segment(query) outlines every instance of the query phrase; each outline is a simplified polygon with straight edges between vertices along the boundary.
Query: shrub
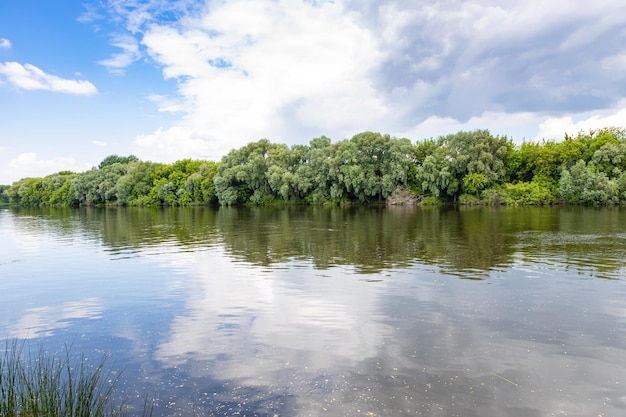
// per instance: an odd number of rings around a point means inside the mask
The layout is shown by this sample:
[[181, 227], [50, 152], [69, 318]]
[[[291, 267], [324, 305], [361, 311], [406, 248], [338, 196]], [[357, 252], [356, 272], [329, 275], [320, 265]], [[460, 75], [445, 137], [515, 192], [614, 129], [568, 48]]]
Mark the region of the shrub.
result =
[[489, 188], [482, 191], [481, 195], [481, 199], [484, 205], [497, 206], [505, 203], [508, 195], [503, 187], [497, 186], [499, 187]]
[[440, 206], [442, 203], [440, 199], [436, 197], [432, 196], [425, 196], [427, 197], [422, 198], [419, 203], [420, 206]]
[[505, 184], [505, 190], [508, 195], [505, 201], [507, 205], [545, 205], [554, 203], [555, 199], [549, 188], [535, 181], [529, 182], [521, 182], [514, 184]]
[[474, 195], [468, 194], [461, 194], [459, 198], [459, 204], [464, 205], [482, 205], [483, 203], [479, 198]]
[[487, 178], [483, 174], [477, 173], [473, 173], [466, 175], [463, 179], [463, 190], [468, 194], [477, 195], [487, 186], [488, 182]]

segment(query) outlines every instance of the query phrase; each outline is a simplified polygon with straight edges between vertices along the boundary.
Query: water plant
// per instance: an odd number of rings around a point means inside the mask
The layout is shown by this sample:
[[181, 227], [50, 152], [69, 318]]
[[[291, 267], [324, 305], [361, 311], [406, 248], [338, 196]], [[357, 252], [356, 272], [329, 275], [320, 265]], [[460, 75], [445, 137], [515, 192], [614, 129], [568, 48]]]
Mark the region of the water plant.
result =
[[[123, 401], [114, 393], [114, 389], [119, 380], [121, 374], [106, 366], [106, 355], [92, 364], [83, 353], [77, 355], [71, 354], [71, 346], [66, 346], [61, 354], [47, 352], [41, 345], [34, 353], [25, 347], [25, 343], [15, 340], [6, 342], [4, 352], [0, 352], [0, 417], [115, 417], [128, 415], [129, 409]], [[143, 410], [143, 416], [152, 414], [147, 400]]]

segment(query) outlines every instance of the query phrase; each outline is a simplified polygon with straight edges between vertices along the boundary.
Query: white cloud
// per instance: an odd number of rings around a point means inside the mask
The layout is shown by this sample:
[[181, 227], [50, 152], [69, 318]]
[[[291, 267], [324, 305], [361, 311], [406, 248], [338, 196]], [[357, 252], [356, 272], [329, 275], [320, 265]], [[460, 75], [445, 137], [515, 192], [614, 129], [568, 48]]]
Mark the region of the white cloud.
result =
[[112, 45], [123, 50], [120, 52], [112, 55], [110, 58], [99, 61], [100, 64], [108, 68], [109, 72], [113, 74], [120, 75], [124, 74], [124, 69], [140, 58], [139, 45], [134, 37], [127, 35], [117, 35], [113, 37]]
[[178, 98], [174, 98], [156, 94], [152, 94], [147, 97], [147, 99], [157, 104], [159, 112], [180, 112], [185, 110], [189, 111], [185, 103], [182, 99]]
[[607, 127], [617, 127], [626, 129], [626, 100], [623, 100], [617, 108], [598, 112], [594, 114], [578, 114], [553, 117], [548, 118], [539, 125], [539, 131], [537, 135], [537, 139], [554, 139], [559, 140], [563, 139], [566, 133], [571, 136], [575, 136], [578, 132], [586, 132]]
[[225, 154], [220, 146], [215, 146], [214, 139], [207, 135], [203, 135], [197, 130], [181, 126], [174, 126], [167, 129], [161, 128], [150, 134], [138, 136], [135, 140], [135, 144], [138, 148], [141, 159], [163, 162], [172, 161], [192, 156], [197, 158], [218, 160]]
[[19, 89], [28, 90], [43, 90], [80, 95], [89, 95], [98, 93], [96, 87], [91, 83], [87, 81], [66, 79], [53, 75], [47, 74], [37, 67], [31, 64], [27, 64], [23, 65], [16, 62], [0, 62], [0, 75], [4, 75], [9, 82]]
[[83, 171], [85, 167], [79, 165], [75, 159], [70, 157], [60, 157], [49, 159], [39, 159], [36, 153], [32, 152], [21, 153], [17, 158], [12, 160], [7, 164], [12, 178], [43, 177], [56, 172], [67, 170], [76, 171]]
[[10, 49], [12, 47], [12, 43], [8, 39], [4, 38], [0, 38], [0, 48]]
[[483, 128], [515, 138], [530, 139], [546, 132], [539, 126], [555, 117], [591, 117], [616, 103], [626, 92], [623, 79], [626, 33], [620, 29], [626, 24], [626, 4], [605, 0], [590, 3], [578, 1], [558, 5], [532, 0], [496, 4], [489, 0], [439, 2], [391, 0], [376, 3], [347, 0], [320, 2], [281, 0], [178, 1], [109, 0], [103, 9], [128, 36], [116, 44], [124, 51], [109, 62], [120, 69], [145, 52], [163, 72], [164, 78], [176, 80], [179, 89], [173, 97], [150, 96], [160, 111], [181, 113], [179, 121], [136, 137], [136, 155], [160, 160], [211, 155], [219, 157], [232, 149], [264, 137], [276, 142], [301, 143], [323, 134], [339, 140], [364, 130], [375, 130], [417, 139], [467, 128]]
[[[233, 148], [263, 137], [276, 141], [307, 141], [313, 137], [303, 130], [314, 128], [320, 133], [350, 135], [366, 122], [374, 126], [388, 116], [388, 110], [371, 84], [370, 74], [381, 61], [383, 55], [374, 36], [356, 22], [338, 5], [326, 3], [317, 6], [297, 1], [242, 1], [220, 4], [199, 18], [186, 20], [184, 26], [152, 25], [143, 36], [143, 43], [154, 60], [163, 67], [164, 77], [178, 79], [180, 96], [187, 105], [184, 118], [175, 126], [140, 136], [136, 141], [140, 157], [149, 153], [156, 159], [171, 158], [187, 149], [195, 154], [221, 156]], [[178, 111], [182, 109], [179, 105], [167, 105], [160, 108]], [[172, 103], [171, 99], [159, 97], [162, 103]], [[297, 137], [292, 136], [297, 130], [293, 126], [302, 127]]]
[[100, 147], [105, 147], [109, 144], [105, 141], [93, 140], [92, 142], [95, 146]]
[[537, 134], [537, 125], [547, 118], [545, 115], [527, 112], [514, 113], [494, 112], [485, 112], [481, 115], [472, 117], [466, 121], [462, 121], [449, 117], [430, 117], [413, 128], [409, 131], [400, 133], [397, 136], [407, 137], [418, 140], [422, 140], [428, 138], [434, 138], [461, 131], [470, 131], [478, 129], [488, 129], [494, 135], [506, 136], [517, 142], [534, 139]]
[[437, 137], [460, 131], [468, 131], [488, 128], [492, 134], [507, 136], [518, 143], [527, 140], [564, 140], [565, 134], [574, 135], [580, 132], [586, 132], [608, 127], [626, 128], [626, 99], [614, 108], [596, 112], [576, 113], [570, 113], [560, 116], [552, 116], [541, 113], [524, 112], [516, 113], [492, 112], [485, 112], [481, 115], [473, 117], [466, 121], [462, 121], [449, 117], [430, 117], [407, 132], [401, 132], [396, 136], [402, 136], [420, 140], [432, 137]]

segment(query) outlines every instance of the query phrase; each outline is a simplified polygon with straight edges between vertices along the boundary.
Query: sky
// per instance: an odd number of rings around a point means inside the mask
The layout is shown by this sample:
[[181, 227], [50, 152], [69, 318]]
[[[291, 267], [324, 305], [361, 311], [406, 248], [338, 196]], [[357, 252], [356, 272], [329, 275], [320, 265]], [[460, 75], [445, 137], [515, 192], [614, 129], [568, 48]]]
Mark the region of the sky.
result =
[[265, 137], [274, 143], [305, 144], [322, 134], [337, 142], [364, 131], [375, 131], [416, 141], [466, 130], [485, 129], [518, 142], [537, 140], [561, 140], [565, 135], [611, 126], [626, 127], [626, 2], [611, 0], [548, 2], [541, 0], [496, 1], [346, 0], [37, 0], [0, 0], [0, 184], [9, 184], [21, 178], [43, 176], [63, 170], [82, 172], [95, 166], [108, 155], [136, 155], [139, 159], [170, 163], [183, 158], [219, 160], [231, 150]]

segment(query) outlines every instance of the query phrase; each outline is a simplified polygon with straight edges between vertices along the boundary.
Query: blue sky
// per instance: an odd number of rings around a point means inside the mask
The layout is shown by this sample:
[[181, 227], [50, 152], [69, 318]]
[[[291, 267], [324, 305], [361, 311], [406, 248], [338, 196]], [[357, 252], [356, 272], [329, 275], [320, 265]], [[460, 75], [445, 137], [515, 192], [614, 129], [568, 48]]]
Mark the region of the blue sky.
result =
[[370, 129], [414, 140], [483, 127], [516, 140], [561, 139], [563, 134], [607, 126], [626, 127], [626, 3], [612, 0], [553, 2], [521, 0], [515, 2], [387, 0], [372, 2], [349, 0], [204, 0], [90, 0], [50, 2], [35, 0], [0, 0], [0, 184], [9, 184], [22, 177], [47, 175], [61, 170], [86, 171], [110, 154], [134, 154], [147, 161], [170, 162], [186, 157], [218, 160], [230, 150], [262, 138], [286, 144], [304, 143], [323, 134], [337, 141]]

